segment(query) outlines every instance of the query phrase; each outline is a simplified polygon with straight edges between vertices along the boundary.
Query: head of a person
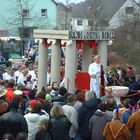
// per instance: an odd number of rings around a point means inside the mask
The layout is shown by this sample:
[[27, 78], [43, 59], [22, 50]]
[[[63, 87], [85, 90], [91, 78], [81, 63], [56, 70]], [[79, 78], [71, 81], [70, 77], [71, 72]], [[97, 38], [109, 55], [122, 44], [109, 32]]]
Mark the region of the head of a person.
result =
[[97, 98], [95, 93], [94, 92], [86, 91], [85, 96], [85, 101], [92, 100], [90, 99]]
[[46, 94], [45, 96], [45, 100], [47, 103], [51, 103], [52, 102], [52, 98], [50, 94]]
[[26, 70], [26, 66], [25, 65], [21, 65], [20, 67], [20, 71], [24, 70], [25, 68]]
[[17, 86], [17, 90], [18, 89], [23, 91], [25, 88], [26, 87], [22, 84], [20, 82]]
[[36, 98], [40, 98], [44, 100], [45, 98], [45, 94], [46, 96], [45, 92], [39, 92], [36, 96]]
[[28, 73], [28, 70], [27, 69], [23, 69], [25, 70], [22, 70], [22, 73], [25, 77]]
[[78, 89], [78, 90], [75, 91], [75, 95], [77, 95], [79, 93], [83, 93], [83, 91]]
[[116, 104], [116, 100], [113, 98], [108, 98], [107, 101], [107, 110], [112, 111], [115, 109]]
[[64, 115], [64, 113], [63, 108], [59, 105], [54, 105], [51, 110], [50, 113], [51, 117], [59, 117]]
[[119, 64], [117, 64], [116, 67], [118, 70], [121, 70], [121, 65]]
[[18, 102], [17, 101], [13, 101], [9, 103], [9, 107], [10, 109], [14, 109], [17, 110], [19, 106]]
[[15, 81], [12, 79], [8, 81], [7, 87], [9, 88], [13, 88], [15, 84]]
[[129, 72], [133, 71], [133, 68], [131, 66], [127, 66], [126, 71]]
[[100, 56], [99, 55], [95, 55], [94, 59], [94, 63], [95, 61], [98, 65], [100, 62]]
[[112, 88], [107, 88], [106, 91], [106, 96], [110, 97], [111, 95], [112, 97]]
[[52, 84], [52, 89], [57, 90], [58, 90], [59, 87], [57, 82], [54, 81]]
[[106, 112], [107, 108], [107, 105], [104, 103], [100, 103], [98, 107], [98, 109], [102, 111], [102, 112]]
[[69, 94], [66, 98], [67, 105], [68, 104], [69, 104], [73, 106], [75, 103], [76, 99], [74, 95], [73, 94]]
[[59, 95], [64, 96], [65, 96], [66, 92], [67, 94], [67, 89], [64, 87], [60, 87], [58, 93]]
[[5, 133], [2, 139], [3, 140], [15, 140], [14, 136], [10, 133], [6, 133], [6, 135]]
[[49, 120], [44, 119], [40, 122], [39, 127], [39, 132], [46, 132], [49, 128]]
[[42, 105], [40, 101], [35, 99], [33, 100], [31, 100], [30, 103], [31, 113], [37, 113], [41, 111], [42, 107]]
[[76, 96], [76, 100], [81, 101], [79, 102], [84, 102], [85, 100], [85, 93], [81, 92], [83, 93], [78, 93]]
[[23, 132], [19, 132], [17, 135], [15, 140], [27, 140], [28, 136], [27, 137], [27, 133]]
[[126, 98], [123, 102], [123, 104], [125, 108], [129, 108], [130, 100], [131, 99]]

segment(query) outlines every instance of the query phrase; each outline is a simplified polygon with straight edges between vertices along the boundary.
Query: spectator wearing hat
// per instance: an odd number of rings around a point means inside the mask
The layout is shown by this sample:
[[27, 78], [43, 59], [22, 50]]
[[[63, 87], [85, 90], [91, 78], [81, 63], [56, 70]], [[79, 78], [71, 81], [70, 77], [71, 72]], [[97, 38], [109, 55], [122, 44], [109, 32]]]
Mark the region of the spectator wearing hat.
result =
[[18, 112], [22, 114], [23, 114], [23, 110], [25, 110], [21, 108], [23, 108], [22, 96], [23, 92], [20, 90], [15, 90], [14, 92], [13, 101], [19, 102], [18, 103]]
[[5, 114], [3, 113], [7, 112], [8, 108], [8, 104], [5, 100], [5, 95], [7, 91], [5, 88], [6, 87], [0, 86], [0, 115]]
[[49, 115], [50, 113], [50, 111], [53, 105], [52, 102], [52, 98], [50, 94], [46, 94], [45, 99], [46, 104], [45, 102], [45, 104], [47, 108], [47, 110], [46, 110]]
[[8, 129], [4, 131], [6, 131], [9, 132], [15, 136], [16, 138], [16, 135], [20, 132], [24, 132], [28, 133], [28, 129], [26, 120], [25, 120], [24, 116], [19, 113], [18, 113], [17, 109], [18, 111], [18, 103], [16, 101], [12, 101], [9, 105], [10, 111], [6, 113], [1, 116], [1, 123], [3, 123], [3, 129]]
[[26, 114], [30, 112], [29, 107], [30, 101], [35, 99], [36, 97], [36, 91], [35, 90], [31, 90], [31, 92], [30, 90], [28, 94], [25, 95], [29, 98], [28, 99], [26, 102], [25, 106], [25, 110], [24, 114]]
[[70, 138], [72, 140], [74, 140], [77, 134], [78, 128], [78, 124], [77, 120], [78, 114], [77, 110], [74, 108], [75, 100], [75, 96], [73, 94], [69, 94], [71, 95], [68, 95], [66, 100], [67, 104], [63, 106], [62, 107], [64, 111], [64, 113], [67, 117], [71, 123], [72, 124], [69, 132]]
[[42, 107], [42, 105], [40, 101], [35, 99], [36, 100], [31, 100], [30, 102], [31, 112], [27, 113], [29, 114], [24, 115], [25, 118], [27, 122], [28, 126], [28, 140], [35, 140], [35, 136], [39, 129], [39, 125], [42, 120], [49, 120], [49, 116], [48, 114], [41, 111]]

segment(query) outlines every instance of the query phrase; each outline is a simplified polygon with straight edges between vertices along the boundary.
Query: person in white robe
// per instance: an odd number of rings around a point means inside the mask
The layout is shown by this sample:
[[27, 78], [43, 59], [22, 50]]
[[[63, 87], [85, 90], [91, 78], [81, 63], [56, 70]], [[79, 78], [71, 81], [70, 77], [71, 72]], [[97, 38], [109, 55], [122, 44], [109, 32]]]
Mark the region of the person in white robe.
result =
[[88, 74], [89, 72], [90, 80], [90, 92], [95, 92], [98, 99], [99, 97], [100, 99], [100, 84], [101, 80], [100, 82], [101, 72], [100, 57], [101, 56], [97, 55], [94, 57], [94, 62], [89, 65]]

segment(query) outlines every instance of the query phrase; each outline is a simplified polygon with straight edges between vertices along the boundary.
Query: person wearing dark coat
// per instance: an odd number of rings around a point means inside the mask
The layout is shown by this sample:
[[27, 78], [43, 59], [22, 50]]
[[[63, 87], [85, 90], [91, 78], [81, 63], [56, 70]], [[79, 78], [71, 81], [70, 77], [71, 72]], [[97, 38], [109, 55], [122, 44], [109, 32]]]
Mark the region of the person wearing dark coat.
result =
[[62, 105], [62, 106], [66, 104], [65, 98], [66, 92], [67, 94], [67, 89], [64, 87], [60, 87], [60, 89], [58, 91], [58, 96], [53, 97], [52, 100], [53, 104], [58, 104]]
[[16, 137], [16, 135], [20, 132], [24, 132], [28, 134], [28, 128], [27, 123], [24, 117], [24, 116], [19, 113], [18, 113], [17, 109], [18, 111], [18, 103], [16, 101], [12, 101], [9, 105], [10, 109], [10, 111], [2, 115], [1, 118], [0, 123], [3, 124], [3, 129], [6, 129], [5, 132], [8, 132], [12, 134]]
[[52, 118], [50, 120], [50, 128], [51, 136], [52, 140], [70, 140], [69, 132], [71, 125], [70, 121], [69, 120], [64, 114], [64, 112], [61, 106], [57, 105], [56, 105], [52, 107], [51, 112], [51, 116]]
[[98, 100], [95, 96], [95, 94], [88, 91], [87, 90], [85, 97], [85, 102], [83, 102], [83, 104], [79, 110], [78, 113], [78, 119], [79, 131], [80, 139], [83, 140], [89, 140], [90, 138], [89, 127], [89, 121], [90, 119], [93, 115], [97, 109], [98, 108], [98, 104], [99, 104]]

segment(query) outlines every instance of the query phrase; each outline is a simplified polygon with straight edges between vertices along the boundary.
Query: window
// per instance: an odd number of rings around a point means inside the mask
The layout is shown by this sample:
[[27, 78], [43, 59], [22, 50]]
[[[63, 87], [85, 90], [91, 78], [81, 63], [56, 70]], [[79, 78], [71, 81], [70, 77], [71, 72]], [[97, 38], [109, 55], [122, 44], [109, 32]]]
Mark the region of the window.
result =
[[94, 24], [94, 20], [88, 20], [88, 26], [93, 26]]
[[101, 26], [105, 27], [109, 26], [109, 21], [108, 20], [104, 20], [101, 22]]
[[47, 9], [41, 9], [41, 17], [47, 17]]
[[77, 20], [77, 24], [78, 26], [82, 26], [83, 23], [82, 20]]
[[23, 18], [29, 18], [29, 10], [25, 9], [24, 9], [22, 14]]
[[125, 13], [128, 14], [133, 14], [134, 12], [134, 7], [126, 7], [125, 9]]

